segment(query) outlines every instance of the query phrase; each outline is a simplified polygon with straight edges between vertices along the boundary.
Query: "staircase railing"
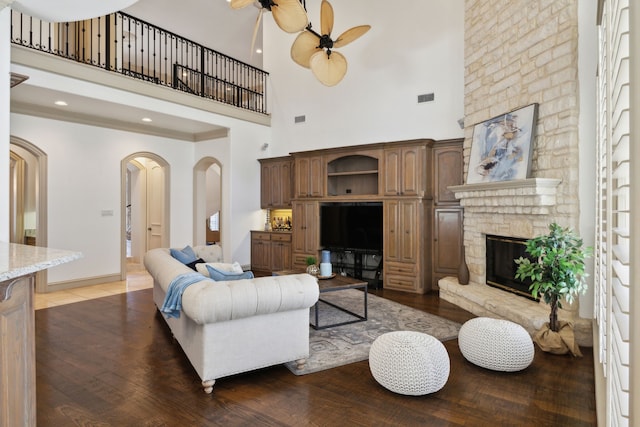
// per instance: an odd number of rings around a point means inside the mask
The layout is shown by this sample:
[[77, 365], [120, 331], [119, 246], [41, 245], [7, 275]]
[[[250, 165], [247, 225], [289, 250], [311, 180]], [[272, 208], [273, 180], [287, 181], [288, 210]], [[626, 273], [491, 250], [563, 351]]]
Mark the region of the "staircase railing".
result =
[[11, 43], [139, 79], [263, 114], [267, 114], [266, 91], [268, 73], [255, 67], [230, 57], [122, 12], [118, 12], [105, 16], [83, 21], [60, 23], [51, 23], [13, 11], [11, 15]]

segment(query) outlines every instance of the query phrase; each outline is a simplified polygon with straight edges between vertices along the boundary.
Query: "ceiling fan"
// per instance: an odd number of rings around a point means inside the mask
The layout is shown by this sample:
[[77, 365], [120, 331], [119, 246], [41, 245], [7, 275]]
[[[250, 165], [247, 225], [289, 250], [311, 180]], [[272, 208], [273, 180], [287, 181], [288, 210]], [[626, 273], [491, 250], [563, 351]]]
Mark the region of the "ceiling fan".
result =
[[256, 38], [262, 16], [265, 10], [271, 12], [276, 23], [282, 30], [288, 33], [294, 33], [304, 30], [308, 24], [308, 20], [306, 12], [299, 0], [230, 0], [230, 7], [234, 9], [239, 9], [247, 6], [253, 4], [260, 9], [253, 32], [251, 48], [251, 52], [253, 52]]
[[318, 80], [326, 86], [334, 86], [342, 80], [347, 70], [347, 62], [345, 56], [331, 49], [342, 47], [352, 42], [367, 32], [372, 26], [364, 25], [353, 27], [347, 30], [334, 40], [330, 38], [334, 22], [334, 15], [332, 5], [326, 0], [322, 0], [320, 21], [321, 35], [311, 29], [311, 23], [298, 35], [291, 48], [291, 56], [294, 61], [303, 67], [310, 68]]

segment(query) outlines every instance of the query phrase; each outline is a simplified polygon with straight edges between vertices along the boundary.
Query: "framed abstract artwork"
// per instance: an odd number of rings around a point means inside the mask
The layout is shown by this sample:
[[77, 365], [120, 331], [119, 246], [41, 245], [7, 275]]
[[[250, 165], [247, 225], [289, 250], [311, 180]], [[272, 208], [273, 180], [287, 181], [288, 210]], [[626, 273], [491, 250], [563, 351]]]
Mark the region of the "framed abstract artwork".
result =
[[537, 117], [538, 104], [535, 103], [479, 123], [474, 126], [467, 180], [467, 184], [525, 179], [529, 176], [531, 165], [531, 160]]

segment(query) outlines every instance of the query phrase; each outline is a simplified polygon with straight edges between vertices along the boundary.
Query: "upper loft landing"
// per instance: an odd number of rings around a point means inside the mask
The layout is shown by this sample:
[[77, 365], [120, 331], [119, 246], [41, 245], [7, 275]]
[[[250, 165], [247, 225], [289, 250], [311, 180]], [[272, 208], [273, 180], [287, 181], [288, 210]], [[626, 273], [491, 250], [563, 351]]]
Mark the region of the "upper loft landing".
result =
[[268, 73], [250, 65], [220, 53], [127, 14], [120, 12], [88, 20], [62, 23], [49, 23], [12, 10], [11, 23], [12, 63], [53, 72], [62, 75], [153, 97], [260, 124], [269, 124], [266, 95]]

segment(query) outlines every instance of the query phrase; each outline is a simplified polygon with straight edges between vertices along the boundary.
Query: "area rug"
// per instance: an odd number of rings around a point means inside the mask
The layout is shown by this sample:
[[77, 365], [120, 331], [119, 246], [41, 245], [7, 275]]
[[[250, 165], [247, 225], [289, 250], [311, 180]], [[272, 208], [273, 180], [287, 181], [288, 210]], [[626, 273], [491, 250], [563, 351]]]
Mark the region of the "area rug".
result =
[[[297, 370], [294, 361], [284, 364], [291, 372], [297, 375], [308, 374], [368, 359], [371, 343], [379, 336], [388, 332], [400, 330], [411, 330], [429, 334], [442, 341], [456, 338], [461, 324], [373, 295], [368, 293], [368, 321], [317, 330], [310, 327], [310, 356], [302, 370]], [[321, 298], [356, 313], [363, 314], [363, 292], [356, 290], [343, 290], [345, 291], [322, 293]], [[350, 320], [349, 316], [327, 304], [319, 302], [320, 325]], [[314, 308], [310, 309], [310, 320], [315, 324]]]

